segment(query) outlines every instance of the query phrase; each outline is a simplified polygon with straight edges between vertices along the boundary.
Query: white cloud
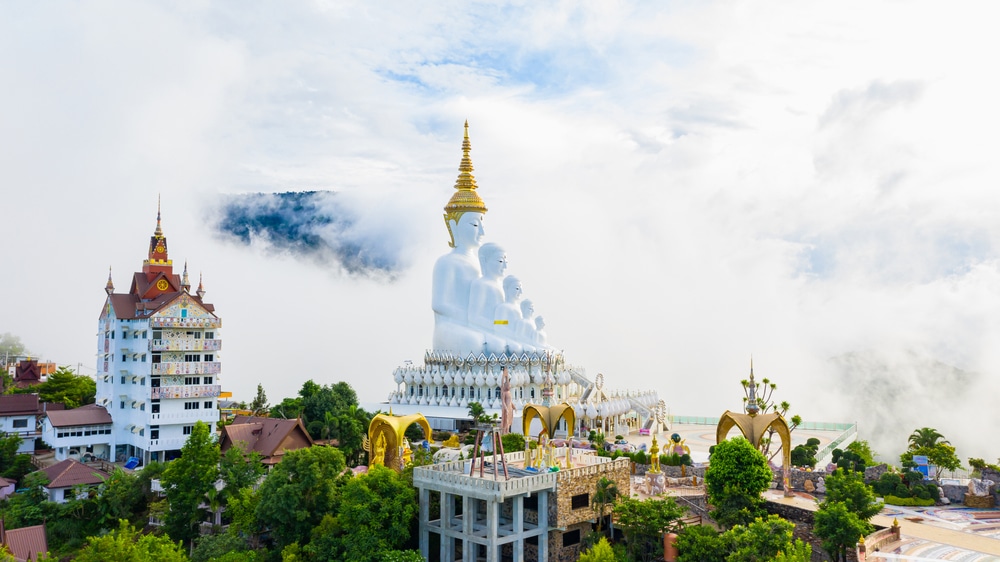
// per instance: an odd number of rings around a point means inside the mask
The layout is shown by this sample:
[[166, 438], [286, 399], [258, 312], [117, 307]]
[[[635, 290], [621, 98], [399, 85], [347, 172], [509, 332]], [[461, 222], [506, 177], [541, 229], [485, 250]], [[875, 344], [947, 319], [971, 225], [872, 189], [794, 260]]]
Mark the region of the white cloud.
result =
[[[823, 390], [830, 381], [827, 357], [879, 347], [895, 358], [909, 348], [979, 374], [991, 391], [1000, 359], [993, 351], [1000, 300], [997, 289], [1000, 201], [994, 196], [998, 85], [990, 57], [998, 48], [989, 7], [868, 1], [824, 6], [751, 2], [676, 4], [324, 3], [166, 6], [131, 2], [88, 6], [11, 5], [0, 8], [0, 69], [10, 86], [0, 92], [1, 255], [10, 272], [0, 284], [5, 298], [2, 331], [18, 332], [29, 346], [63, 363], [93, 364], [93, 331], [109, 262], [120, 285], [140, 265], [160, 192], [172, 257], [205, 274], [206, 285], [225, 322], [225, 385], [246, 398], [260, 381], [273, 398], [293, 394], [304, 379], [351, 382], [365, 399], [379, 399], [391, 389], [390, 372], [405, 359], [419, 360], [430, 341], [429, 281], [431, 262], [447, 248], [440, 213], [455, 180], [463, 119], [470, 119], [476, 174], [488, 206], [487, 237], [506, 246], [512, 267], [569, 359], [626, 387], [657, 387], [676, 413], [712, 414], [739, 405], [738, 383], [753, 352], [758, 370], [779, 383], [798, 410], [832, 419], [860, 419], [849, 402], [830, 409]], [[366, 233], [398, 232], [414, 266], [393, 283], [339, 276], [305, 263], [216, 242], [203, 214], [217, 194], [315, 189], [336, 189], [365, 212], [360, 225]], [[920, 418], [953, 440], [974, 420], [967, 409], [943, 408]], [[989, 458], [999, 453], [970, 443], [968, 454]]]

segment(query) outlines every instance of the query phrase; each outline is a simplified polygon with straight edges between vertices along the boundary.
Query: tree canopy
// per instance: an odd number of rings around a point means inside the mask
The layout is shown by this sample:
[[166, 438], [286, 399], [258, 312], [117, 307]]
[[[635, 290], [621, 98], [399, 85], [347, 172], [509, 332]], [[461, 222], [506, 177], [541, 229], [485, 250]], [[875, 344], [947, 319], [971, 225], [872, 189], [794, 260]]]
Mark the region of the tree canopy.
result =
[[48, 375], [46, 381], [25, 389], [18, 389], [16, 393], [37, 393], [40, 401], [48, 403], [64, 403], [69, 410], [81, 406], [94, 403], [96, 392], [96, 383], [92, 378], [82, 375], [76, 375], [69, 367], [61, 366], [54, 372]]
[[219, 446], [209, 431], [209, 426], [199, 420], [194, 426], [191, 433], [181, 451], [181, 457], [169, 463], [164, 471], [162, 478], [169, 507], [166, 517], [165, 524], [170, 536], [180, 540], [189, 541], [198, 535], [198, 525], [206, 519], [206, 511], [201, 506], [210, 490], [214, 490], [219, 473], [218, 465], [220, 458]]
[[748, 441], [741, 437], [734, 437], [715, 446], [711, 455], [709, 466], [705, 473], [705, 482], [709, 503], [716, 507], [711, 516], [720, 524], [729, 527], [739, 524], [747, 524], [765, 515], [761, 493], [767, 489], [772, 481], [773, 475], [763, 454]]
[[143, 535], [123, 519], [117, 529], [108, 535], [91, 537], [87, 546], [73, 559], [77, 562], [186, 562], [188, 559], [181, 547], [180, 543], [173, 543], [169, 537], [150, 534]]
[[631, 498], [626, 498], [614, 505], [613, 512], [626, 539], [628, 556], [633, 560], [649, 561], [662, 554], [663, 547], [662, 536], [664, 532], [672, 532], [681, 528], [679, 520], [685, 511], [682, 507], [678, 506], [673, 499], [669, 497], [665, 499], [648, 499], [644, 501]]

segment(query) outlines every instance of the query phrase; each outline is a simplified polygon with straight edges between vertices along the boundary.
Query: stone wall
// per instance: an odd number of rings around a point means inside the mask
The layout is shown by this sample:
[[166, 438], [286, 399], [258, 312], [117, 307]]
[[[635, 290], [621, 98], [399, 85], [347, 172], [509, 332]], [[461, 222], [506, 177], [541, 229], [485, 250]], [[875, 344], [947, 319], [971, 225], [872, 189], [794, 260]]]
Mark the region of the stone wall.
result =
[[[571, 526], [562, 531], [554, 530], [549, 533], [549, 560], [555, 562], [576, 562], [579, 558], [582, 544], [587, 535], [593, 528], [588, 520]], [[576, 544], [564, 547], [564, 535], [578, 530], [580, 539]]]
[[[627, 495], [630, 488], [631, 461], [626, 458], [619, 458], [612, 462], [575, 467], [558, 472], [556, 494], [550, 496], [549, 517], [551, 526], [566, 528], [585, 521], [593, 521], [595, 515], [589, 501], [596, 490], [597, 483], [601, 477], [614, 480], [621, 495]], [[587, 495], [587, 506], [575, 509], [571, 506], [573, 497], [583, 494]]]
[[[792, 468], [790, 472], [790, 484], [793, 491], [802, 491], [810, 493], [814, 493], [819, 486], [819, 478], [825, 479], [830, 475], [823, 470], [808, 471]], [[773, 476], [772, 487], [776, 489], [783, 490], [783, 470], [779, 467], [771, 467]], [[808, 486], [805, 482], [809, 482]]]
[[765, 508], [769, 514], [776, 514], [789, 521], [811, 525], [813, 524], [814, 512], [809, 510], [781, 503], [766, 501]]
[[[684, 469], [684, 476], [688, 477], [693, 476], [697, 476], [699, 480], [703, 478], [707, 467], [686, 466]], [[671, 466], [661, 465], [661, 472], [667, 476], [673, 478], [678, 478], [682, 477], [682, 468], [679, 466]], [[633, 474], [638, 475], [645, 475], [650, 467], [648, 464], [633, 464]]]

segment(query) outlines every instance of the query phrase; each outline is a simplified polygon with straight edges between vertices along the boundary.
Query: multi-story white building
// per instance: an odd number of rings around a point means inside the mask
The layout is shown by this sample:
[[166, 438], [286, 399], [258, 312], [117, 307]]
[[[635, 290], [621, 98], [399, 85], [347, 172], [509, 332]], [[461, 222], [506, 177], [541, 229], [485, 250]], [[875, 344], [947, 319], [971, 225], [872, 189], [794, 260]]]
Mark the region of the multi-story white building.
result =
[[204, 290], [201, 281], [195, 293], [191, 294], [186, 262], [182, 276], [174, 275], [158, 208], [156, 226], [142, 270], [134, 273], [128, 293], [115, 293], [110, 271], [106, 288], [108, 296], [98, 323], [97, 403], [105, 407], [113, 420], [111, 447], [116, 462], [135, 457], [142, 463], [175, 459], [196, 422], [203, 421], [214, 430], [219, 418], [217, 403], [220, 392], [221, 360], [221, 319], [215, 315], [213, 305], [204, 302]]

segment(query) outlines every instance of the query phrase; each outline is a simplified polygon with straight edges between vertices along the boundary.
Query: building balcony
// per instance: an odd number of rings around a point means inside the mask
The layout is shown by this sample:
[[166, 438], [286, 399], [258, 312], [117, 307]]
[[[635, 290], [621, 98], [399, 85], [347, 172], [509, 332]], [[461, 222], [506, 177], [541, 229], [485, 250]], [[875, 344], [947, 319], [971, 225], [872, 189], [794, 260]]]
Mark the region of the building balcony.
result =
[[221, 328], [222, 324], [221, 319], [217, 318], [192, 318], [170, 317], [155, 317], [150, 319], [152, 328]]
[[162, 362], [152, 364], [152, 375], [176, 375], [217, 374], [221, 373], [221, 362]]
[[198, 409], [196, 410], [184, 410], [166, 413], [151, 413], [146, 421], [151, 425], [178, 425], [176, 424], [192, 425], [197, 421], [201, 421], [207, 424], [219, 422], [219, 411], [216, 409]]
[[150, 399], [156, 399], [200, 398], [207, 397], [218, 398], [221, 392], [221, 385], [177, 385], [175, 386], [166, 386], [154, 387], [150, 389]]
[[222, 339], [179, 339], [157, 339], [149, 341], [149, 351], [153, 352], [170, 351], [217, 351], [221, 350]]

